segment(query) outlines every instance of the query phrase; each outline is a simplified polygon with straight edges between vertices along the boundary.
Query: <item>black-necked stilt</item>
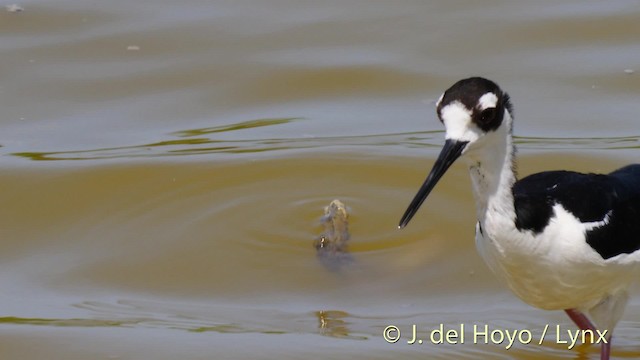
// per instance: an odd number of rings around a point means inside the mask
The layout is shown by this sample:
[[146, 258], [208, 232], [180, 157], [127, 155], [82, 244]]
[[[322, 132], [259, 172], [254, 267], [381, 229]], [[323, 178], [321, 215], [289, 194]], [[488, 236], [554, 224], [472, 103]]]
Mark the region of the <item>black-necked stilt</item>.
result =
[[601, 344], [601, 360], [609, 359], [611, 333], [621, 317], [627, 302], [627, 288], [640, 271], [640, 165], [630, 165], [608, 174], [585, 174], [569, 171], [550, 171], [537, 173], [517, 181], [514, 169], [515, 150], [512, 138], [512, 108], [508, 94], [504, 92], [493, 82], [484, 78], [474, 77], [459, 81], [445, 91], [437, 103], [437, 115], [446, 127], [445, 144], [430, 173], [400, 221], [399, 228], [406, 226], [441, 177], [458, 157], [463, 156], [468, 162], [477, 211], [476, 245], [481, 255], [495, 274], [504, 279], [513, 292], [528, 304], [547, 310], [564, 310], [580, 329], [592, 331]]

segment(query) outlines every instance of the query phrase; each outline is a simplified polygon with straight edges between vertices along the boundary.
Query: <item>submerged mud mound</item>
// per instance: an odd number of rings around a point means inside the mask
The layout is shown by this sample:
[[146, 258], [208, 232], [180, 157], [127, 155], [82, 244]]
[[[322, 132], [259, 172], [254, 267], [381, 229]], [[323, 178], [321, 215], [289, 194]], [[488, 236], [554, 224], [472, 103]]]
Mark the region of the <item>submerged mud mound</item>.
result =
[[348, 226], [348, 209], [341, 201], [336, 199], [331, 202], [328, 206], [324, 208], [324, 214], [321, 220], [323, 228], [323, 233], [313, 242], [317, 252], [317, 256], [321, 263], [328, 269], [332, 271], [338, 271], [354, 262], [353, 256], [348, 251], [348, 241], [350, 237]]

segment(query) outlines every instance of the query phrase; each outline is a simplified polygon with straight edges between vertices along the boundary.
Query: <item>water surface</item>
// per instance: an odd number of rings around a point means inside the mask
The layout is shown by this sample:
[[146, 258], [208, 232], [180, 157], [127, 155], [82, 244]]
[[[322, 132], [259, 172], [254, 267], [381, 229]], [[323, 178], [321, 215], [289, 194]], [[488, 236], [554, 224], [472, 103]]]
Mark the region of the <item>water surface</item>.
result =
[[[444, 137], [432, 105], [443, 90], [462, 77], [479, 74], [496, 80], [510, 93], [516, 108], [516, 140], [521, 158], [518, 168], [521, 175], [549, 169], [607, 172], [638, 158], [640, 95], [639, 7], [637, 1], [547, 1], [525, 4], [498, 1], [431, 4], [419, 1], [226, 1], [148, 2], [57, 0], [21, 3], [22, 13], [0, 11], [0, 167], [0, 236], [0, 346], [4, 359], [229, 359], [320, 358], [597, 359], [597, 346], [567, 350], [549, 334], [542, 344], [472, 344], [472, 325], [508, 330], [528, 330], [538, 337], [547, 323], [573, 329], [563, 313], [538, 310], [521, 303], [490, 274], [473, 247], [474, 210], [464, 164], [455, 164], [406, 230], [396, 230], [397, 222], [432, 164]], [[322, 208], [338, 197], [351, 208], [351, 245], [355, 266], [338, 273], [327, 271], [314, 255], [313, 240], [321, 231]], [[640, 357], [639, 302], [635, 296], [615, 334], [614, 359]], [[424, 331], [466, 325], [466, 344], [407, 345], [412, 324]], [[389, 324], [401, 328], [402, 340], [390, 345], [381, 335]]]

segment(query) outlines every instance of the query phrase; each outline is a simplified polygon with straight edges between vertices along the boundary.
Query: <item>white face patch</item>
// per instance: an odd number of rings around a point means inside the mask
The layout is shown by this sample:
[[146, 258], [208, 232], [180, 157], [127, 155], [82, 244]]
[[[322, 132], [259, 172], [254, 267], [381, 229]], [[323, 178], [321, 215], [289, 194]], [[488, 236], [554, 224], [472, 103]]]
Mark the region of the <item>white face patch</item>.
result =
[[471, 121], [472, 111], [468, 109], [459, 101], [454, 101], [440, 109], [440, 115], [446, 129], [446, 134], [445, 139], [473, 142], [477, 140], [480, 136], [480, 129]]
[[444, 92], [443, 95], [442, 93], [436, 102], [436, 108], [439, 107], [440, 104], [444, 96]]
[[490, 108], [495, 108], [497, 105], [498, 101], [498, 97], [494, 93], [490, 92], [481, 96], [478, 101], [478, 109], [482, 111], [483, 110]]

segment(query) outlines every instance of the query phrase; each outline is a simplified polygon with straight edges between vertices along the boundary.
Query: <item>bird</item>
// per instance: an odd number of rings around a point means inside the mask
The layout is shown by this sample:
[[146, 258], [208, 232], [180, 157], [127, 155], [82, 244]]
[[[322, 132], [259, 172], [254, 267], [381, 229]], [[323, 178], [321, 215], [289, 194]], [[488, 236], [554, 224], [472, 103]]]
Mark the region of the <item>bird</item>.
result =
[[427, 177], [399, 222], [400, 229], [407, 225], [444, 174], [458, 158], [465, 160], [470, 175], [476, 211], [475, 243], [479, 253], [493, 273], [505, 283], [524, 303], [546, 310], [563, 310], [582, 332], [600, 344], [600, 360], [610, 360], [612, 332], [621, 318], [628, 301], [628, 289], [640, 269], [640, 164], [627, 165], [608, 174], [582, 173], [565, 170], [546, 171], [530, 175], [518, 180], [515, 163], [516, 149], [513, 138], [513, 108], [510, 96], [494, 82], [482, 77], [470, 77], [458, 81], [445, 91], [436, 102], [436, 113], [445, 128], [444, 145]]

